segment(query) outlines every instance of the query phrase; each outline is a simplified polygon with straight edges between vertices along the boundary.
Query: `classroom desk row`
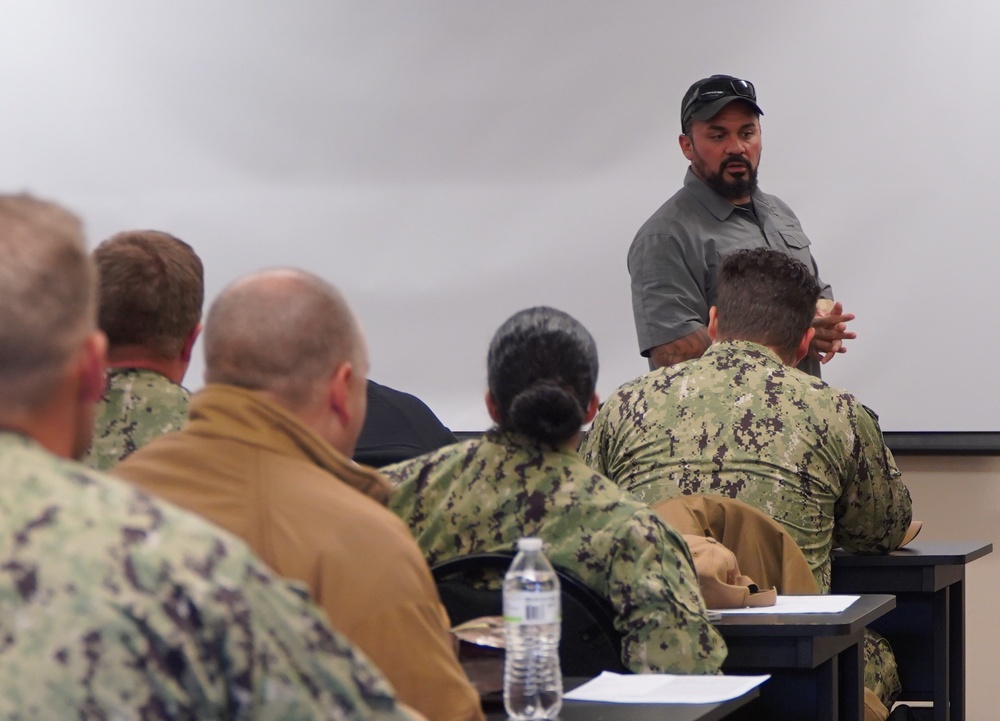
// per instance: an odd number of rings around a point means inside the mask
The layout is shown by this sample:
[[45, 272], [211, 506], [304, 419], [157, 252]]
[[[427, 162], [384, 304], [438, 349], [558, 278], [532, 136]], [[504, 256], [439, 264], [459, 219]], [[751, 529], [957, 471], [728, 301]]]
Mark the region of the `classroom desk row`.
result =
[[[833, 594], [863, 594], [861, 598], [840, 614], [725, 615], [716, 623], [730, 650], [723, 671], [728, 674], [771, 674], [771, 679], [745, 696], [718, 704], [684, 705], [630, 705], [566, 702], [559, 717], [564, 721], [711, 721], [715, 719], [793, 721], [861, 721], [863, 717], [863, 633], [869, 626], [886, 636], [895, 649], [904, 690], [901, 701], [932, 701], [933, 707], [913, 709], [918, 717], [940, 721], [965, 721], [965, 565], [992, 552], [991, 542], [925, 542], [882, 556], [858, 556], [836, 553], [833, 564]], [[505, 718], [501, 709], [488, 714], [489, 719]], [[577, 686], [583, 679], [567, 679], [567, 689]]]
[[965, 572], [968, 564], [992, 552], [992, 543], [968, 541], [944, 542], [913, 542], [905, 548], [886, 555], [861, 556], [835, 552], [833, 559], [832, 593], [890, 593], [896, 597], [896, 610], [874, 621], [871, 628], [888, 638], [898, 662], [903, 691], [900, 701], [933, 702], [933, 708], [913, 708], [914, 715], [936, 721], [966, 721], [965, 667]]
[[[729, 701], [707, 704], [619, 704], [565, 701], [559, 716], [560, 721], [706, 721], [713, 719], [788, 721], [831, 720], [862, 721], [863, 636], [866, 625], [895, 608], [895, 598], [890, 595], [864, 595], [843, 612], [830, 614], [726, 615], [714, 622], [727, 642], [729, 654], [723, 669], [726, 674], [749, 675], [771, 674], [771, 678], [752, 691]], [[491, 721], [506, 718], [501, 708], [487, 714]], [[566, 690], [578, 685], [585, 679], [566, 679]]]

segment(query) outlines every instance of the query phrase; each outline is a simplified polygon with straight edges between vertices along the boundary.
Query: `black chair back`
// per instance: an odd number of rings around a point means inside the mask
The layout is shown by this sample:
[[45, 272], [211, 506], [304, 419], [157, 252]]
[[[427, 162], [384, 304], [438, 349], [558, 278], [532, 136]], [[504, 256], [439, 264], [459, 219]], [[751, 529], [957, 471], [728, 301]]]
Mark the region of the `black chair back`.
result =
[[[560, 652], [560, 665], [564, 676], [596, 676], [602, 671], [627, 672], [621, 662], [621, 637], [614, 625], [614, 612], [609, 602], [565, 569], [554, 566], [560, 582], [562, 617]], [[513, 553], [496, 552], [467, 555], [439, 563], [431, 569], [442, 601], [453, 624], [459, 624], [477, 617], [502, 615], [502, 590], [483, 587], [486, 579], [502, 579], [513, 559]]]

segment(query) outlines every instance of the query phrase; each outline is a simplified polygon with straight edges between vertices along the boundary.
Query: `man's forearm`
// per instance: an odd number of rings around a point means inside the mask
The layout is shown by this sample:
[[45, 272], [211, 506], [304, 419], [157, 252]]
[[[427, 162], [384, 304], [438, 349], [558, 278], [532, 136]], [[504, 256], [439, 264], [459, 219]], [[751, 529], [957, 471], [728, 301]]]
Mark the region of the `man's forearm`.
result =
[[650, 357], [657, 367], [670, 366], [691, 359], [700, 357], [711, 343], [707, 328], [702, 327], [689, 334], [669, 343], [654, 347], [650, 352]]

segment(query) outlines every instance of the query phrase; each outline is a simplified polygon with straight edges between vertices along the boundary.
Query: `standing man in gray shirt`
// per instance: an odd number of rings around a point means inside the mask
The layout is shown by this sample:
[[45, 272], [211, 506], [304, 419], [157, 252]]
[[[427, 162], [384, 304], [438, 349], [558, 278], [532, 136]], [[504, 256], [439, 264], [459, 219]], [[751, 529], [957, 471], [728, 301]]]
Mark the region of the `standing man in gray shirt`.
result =
[[[649, 359], [651, 370], [701, 356], [710, 344], [707, 328], [709, 308], [715, 303], [717, 269], [723, 256], [741, 248], [766, 247], [780, 250], [802, 261], [818, 277], [818, 269], [810, 251], [810, 243], [793, 211], [782, 201], [757, 189], [757, 170], [762, 149], [760, 119], [762, 114], [752, 82], [726, 75], [715, 75], [695, 82], [682, 98], [680, 148], [690, 164], [681, 190], [663, 204], [639, 230], [629, 250], [628, 258], [634, 315], [641, 354]], [[844, 313], [841, 304], [832, 300], [831, 286], [820, 281], [822, 290], [813, 325], [817, 331], [808, 355], [798, 367], [818, 377], [820, 365], [846, 350], [842, 341], [856, 337], [845, 326], [855, 316]]]

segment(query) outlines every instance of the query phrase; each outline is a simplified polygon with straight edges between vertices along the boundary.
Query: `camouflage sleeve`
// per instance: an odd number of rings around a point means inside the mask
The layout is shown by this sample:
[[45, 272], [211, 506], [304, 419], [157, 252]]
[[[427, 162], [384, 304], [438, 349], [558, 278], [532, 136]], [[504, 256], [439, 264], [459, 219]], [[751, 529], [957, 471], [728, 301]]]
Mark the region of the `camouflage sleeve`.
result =
[[30, 646], [27, 668], [18, 668], [17, 659], [4, 658], [5, 673], [0, 679], [0, 716], [12, 719], [11, 709], [48, 712], [25, 714], [23, 718], [45, 718], [74, 707], [80, 717], [245, 719], [270, 718], [292, 721], [402, 721], [414, 718], [396, 703], [393, 690], [366, 657], [332, 629], [314, 605], [273, 574], [238, 543], [214, 539], [193, 527], [182, 548], [169, 537], [175, 532], [166, 525], [147, 534], [139, 526], [123, 528], [123, 547], [115, 551], [121, 566], [107, 566], [91, 592], [72, 592], [64, 594], [46, 629], [23, 641]]
[[613, 606], [620, 610], [615, 623], [623, 637], [623, 662], [631, 671], [641, 673], [717, 674], [726, 656], [725, 642], [709, 620], [689, 550], [681, 537], [650, 512], [642, 511], [636, 513], [614, 540], [614, 548], [609, 566], [609, 594]]
[[[414, 462], [426, 460], [423, 456], [381, 467], [379, 471], [392, 487], [398, 490], [398, 486], [413, 475], [415, 467], [420, 467]], [[393, 496], [396, 495], [394, 491]]]
[[396, 703], [392, 688], [366, 656], [330, 627], [318, 608], [302, 594], [273, 575], [255, 560], [248, 557], [241, 593], [217, 592], [214, 600], [225, 607], [220, 633], [225, 640], [218, 652], [224, 655], [224, 663], [234, 678], [245, 687], [247, 717], [267, 717], [293, 720], [334, 719], [380, 719], [402, 721], [419, 716]]
[[[419, 537], [419, 525], [416, 520], [417, 506], [419, 499], [416, 492], [416, 476], [422, 466], [413, 461], [409, 460], [383, 467], [380, 471], [393, 487], [387, 503], [388, 508], [405, 523], [415, 537]], [[424, 462], [423, 457], [417, 457], [419, 461]]]
[[607, 400], [602, 406], [594, 420], [591, 428], [588, 432], [579, 450], [580, 455], [588, 466], [613, 481], [615, 480], [608, 473], [604, 449], [605, 445], [604, 440], [608, 428], [607, 417], [609, 405]]
[[912, 505], [910, 496], [890, 451], [886, 446], [876, 416], [868, 409], [855, 401], [855, 445], [853, 451], [854, 464], [853, 473], [844, 480], [843, 491], [835, 506], [834, 543], [851, 552], [884, 553], [898, 548], [912, 519]]

